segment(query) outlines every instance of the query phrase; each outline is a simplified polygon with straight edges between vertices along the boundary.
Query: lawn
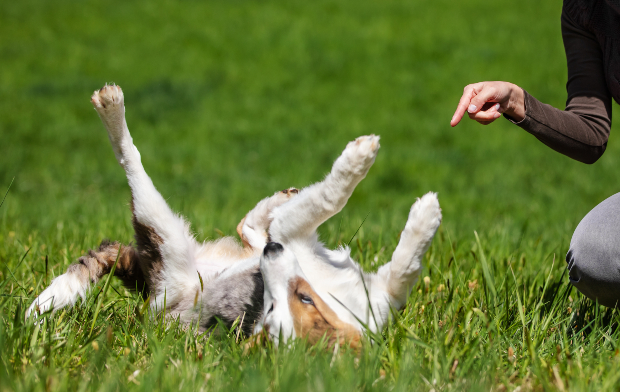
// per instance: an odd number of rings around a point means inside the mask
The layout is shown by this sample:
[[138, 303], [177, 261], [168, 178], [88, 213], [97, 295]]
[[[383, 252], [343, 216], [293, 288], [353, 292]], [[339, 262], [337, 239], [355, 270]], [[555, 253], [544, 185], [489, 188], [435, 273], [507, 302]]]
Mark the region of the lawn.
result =
[[[509, 80], [544, 101], [562, 109], [565, 101], [566, 68], [560, 30], [561, 2], [529, 0], [516, 2], [388, 0], [244, 1], [53, 1], [20, 0], [0, 2], [0, 200], [8, 190], [0, 211], [0, 390], [267, 390], [271, 391], [390, 390], [596, 390], [620, 388], [618, 312], [598, 306], [569, 286], [564, 258], [575, 226], [594, 205], [619, 191], [620, 144], [616, 142], [617, 120], [605, 155], [594, 166], [583, 165], [553, 151], [504, 119], [486, 127], [467, 121], [452, 129], [448, 123], [465, 84], [485, 80]], [[210, 335], [196, 333], [148, 314], [141, 299], [125, 290], [115, 278], [106, 292], [102, 282], [87, 300], [36, 323], [24, 320], [24, 310], [54, 277], [104, 238], [131, 242], [129, 191], [122, 169], [116, 163], [104, 129], [89, 101], [91, 92], [112, 81], [124, 89], [129, 127], [147, 172], [172, 207], [188, 218], [199, 240], [234, 234], [237, 223], [260, 199], [288, 186], [304, 187], [323, 178], [348, 141], [365, 134], [381, 134], [381, 151], [367, 178], [357, 188], [345, 209], [320, 228], [321, 239], [331, 247], [350, 242], [353, 256], [369, 271], [390, 260], [411, 203], [427, 191], [437, 191], [445, 219], [425, 259], [424, 277], [413, 290], [407, 306], [379, 336], [366, 336], [360, 353], [297, 341], [277, 348], [268, 345], [249, 348], [235, 329]]]

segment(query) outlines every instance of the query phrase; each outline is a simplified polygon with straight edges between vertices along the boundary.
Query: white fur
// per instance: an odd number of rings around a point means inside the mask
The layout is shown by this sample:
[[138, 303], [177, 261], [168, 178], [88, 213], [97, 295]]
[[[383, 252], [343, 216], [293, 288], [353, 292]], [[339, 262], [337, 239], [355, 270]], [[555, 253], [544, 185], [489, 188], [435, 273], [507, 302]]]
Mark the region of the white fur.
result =
[[276, 342], [281, 334], [285, 341], [294, 336], [294, 327], [292, 314], [289, 309], [288, 296], [288, 282], [296, 276], [305, 277], [298, 263], [294, 252], [289, 248], [284, 248], [283, 254], [272, 257], [265, 255], [261, 256], [260, 264], [263, 280], [265, 284], [264, 299], [264, 316], [262, 322], [257, 324], [255, 328], [255, 332], [259, 332], [265, 326], [270, 326], [269, 333]]
[[35, 299], [26, 312], [27, 318], [34, 310], [41, 314], [53, 308], [58, 309], [70, 305], [74, 305], [77, 300], [78, 294], [83, 300], [90, 285], [89, 279], [85, 281], [73, 274], [64, 274], [53, 279], [50, 285]]

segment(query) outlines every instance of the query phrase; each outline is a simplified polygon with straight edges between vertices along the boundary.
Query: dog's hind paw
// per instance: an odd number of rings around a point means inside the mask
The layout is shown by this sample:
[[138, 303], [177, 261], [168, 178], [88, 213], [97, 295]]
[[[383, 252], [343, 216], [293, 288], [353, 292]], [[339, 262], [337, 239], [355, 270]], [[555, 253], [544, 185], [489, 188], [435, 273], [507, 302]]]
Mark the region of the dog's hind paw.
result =
[[120, 86], [114, 85], [106, 85], [100, 89], [95, 91], [91, 97], [91, 101], [99, 113], [107, 109], [112, 111], [114, 107], [123, 106], [124, 102], [123, 92]]
[[359, 137], [354, 141], [350, 141], [342, 155], [345, 158], [348, 165], [348, 169], [357, 174], [365, 174], [372, 164], [373, 164], [380, 146], [379, 141], [379, 136], [374, 135], [364, 136]]
[[96, 90], [91, 97], [91, 101], [104, 125], [106, 129], [116, 157], [119, 163], [123, 166], [125, 161], [125, 154], [130, 153], [128, 148], [133, 147], [138, 156], [137, 151], [133, 145], [129, 134], [125, 124], [125, 117], [124, 98], [122, 90], [119, 86], [113, 85], [107, 85], [98, 90]]

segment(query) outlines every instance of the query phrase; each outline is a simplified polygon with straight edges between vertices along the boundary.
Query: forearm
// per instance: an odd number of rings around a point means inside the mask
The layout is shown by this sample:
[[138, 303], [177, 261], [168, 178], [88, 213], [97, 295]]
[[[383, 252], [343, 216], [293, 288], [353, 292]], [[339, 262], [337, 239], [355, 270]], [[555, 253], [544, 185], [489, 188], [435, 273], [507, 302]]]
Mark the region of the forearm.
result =
[[517, 121], [505, 112], [506, 118], [533, 135], [542, 142], [554, 150], [581, 162], [590, 164], [595, 162], [603, 153], [606, 147], [610, 129], [610, 113], [607, 112], [605, 103], [601, 99], [593, 97], [575, 97], [570, 100], [565, 111], [560, 110], [542, 103], [523, 90], [525, 115], [521, 121]]
[[469, 118], [485, 125], [492, 123], [503, 114], [510, 120], [533, 135], [549, 147], [576, 160], [586, 163], [593, 163], [602, 155], [605, 150], [611, 126], [611, 95], [605, 74], [605, 59], [596, 35], [586, 28], [577, 24], [563, 12], [562, 17], [562, 32], [566, 53], [568, 73], [567, 89], [568, 97], [566, 109], [563, 111], [541, 103], [518, 86], [504, 81], [488, 81], [471, 84], [466, 86], [450, 124], [455, 127], [467, 112]]

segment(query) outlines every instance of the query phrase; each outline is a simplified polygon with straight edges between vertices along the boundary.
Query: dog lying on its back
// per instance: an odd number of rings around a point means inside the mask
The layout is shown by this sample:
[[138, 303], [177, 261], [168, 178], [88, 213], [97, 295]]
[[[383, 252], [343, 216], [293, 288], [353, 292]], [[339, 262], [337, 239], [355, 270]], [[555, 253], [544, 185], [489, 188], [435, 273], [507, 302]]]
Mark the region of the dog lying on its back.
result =
[[132, 210], [136, 244], [131, 246], [104, 241], [99, 248], [80, 258], [78, 263], [72, 265], [34, 300], [27, 314], [38, 313], [74, 304], [78, 296], [84, 298], [89, 287], [107, 274], [118, 259], [114, 273], [128, 288], [137, 290], [150, 297], [150, 306], [178, 318], [185, 323], [195, 322], [204, 330], [216, 324], [218, 318], [230, 326], [237, 318], [242, 320], [242, 329], [247, 335], [264, 329], [277, 343], [278, 338], [305, 337], [313, 344], [326, 335], [330, 342], [354, 344], [359, 340], [365, 324], [374, 332], [383, 329], [391, 310], [403, 308], [421, 269], [421, 262], [441, 221], [441, 212], [436, 194], [428, 193], [414, 204], [391, 261], [372, 274], [363, 272], [350, 256], [348, 247], [330, 250], [317, 240], [316, 228], [343, 208], [356, 186], [366, 175], [379, 150], [379, 137], [373, 135], [360, 137], [349, 143], [324, 180], [301, 190], [290, 188], [262, 200], [243, 219], [237, 228], [243, 247], [230, 237], [203, 243], [196, 241], [184, 219], [173, 213], [144, 170], [126, 124], [123, 94], [119, 86], [106, 86], [92, 95], [92, 102], [107, 130], [116, 158], [125, 171], [132, 194]]

